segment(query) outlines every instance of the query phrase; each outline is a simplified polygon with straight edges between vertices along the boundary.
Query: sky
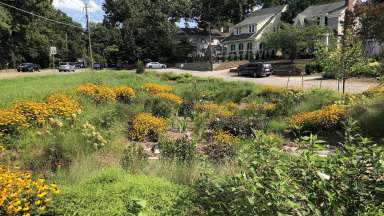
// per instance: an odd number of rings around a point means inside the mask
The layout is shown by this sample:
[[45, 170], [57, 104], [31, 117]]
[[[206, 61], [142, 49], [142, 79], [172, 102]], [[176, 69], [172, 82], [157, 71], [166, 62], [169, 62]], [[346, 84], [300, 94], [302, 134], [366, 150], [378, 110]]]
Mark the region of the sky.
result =
[[[84, 27], [86, 22], [85, 15], [85, 10], [84, 12], [85, 3], [87, 3], [90, 8], [90, 21], [93, 22], [102, 22], [104, 16], [104, 12], [102, 9], [102, 5], [104, 2], [104, 0], [53, 0], [53, 6], [57, 9], [58, 9], [62, 11], [68, 15], [73, 18], [73, 20], [80, 23], [81, 23]], [[175, 23], [180, 27], [184, 27], [186, 22], [183, 20], [178, 23]], [[197, 25], [194, 23], [190, 23], [189, 21], [189, 27], [194, 27]]]

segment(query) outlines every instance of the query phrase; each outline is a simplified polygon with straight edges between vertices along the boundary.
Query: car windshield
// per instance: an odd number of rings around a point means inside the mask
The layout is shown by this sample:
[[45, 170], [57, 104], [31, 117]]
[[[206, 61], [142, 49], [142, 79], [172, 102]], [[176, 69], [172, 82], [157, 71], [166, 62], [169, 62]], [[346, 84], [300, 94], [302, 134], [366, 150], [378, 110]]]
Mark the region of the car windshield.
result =
[[263, 67], [266, 68], [272, 68], [272, 65], [270, 64], [263, 64]]
[[67, 63], [60, 63], [60, 66], [66, 66], [70, 64]]
[[34, 65], [32, 63], [22, 63], [21, 66], [27, 66]]

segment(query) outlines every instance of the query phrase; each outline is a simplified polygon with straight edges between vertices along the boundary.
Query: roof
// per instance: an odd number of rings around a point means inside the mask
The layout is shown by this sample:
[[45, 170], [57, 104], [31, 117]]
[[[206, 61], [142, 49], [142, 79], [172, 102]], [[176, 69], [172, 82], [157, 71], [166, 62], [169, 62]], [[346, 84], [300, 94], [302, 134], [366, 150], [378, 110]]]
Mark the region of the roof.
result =
[[233, 33], [229, 36], [225, 38], [223, 42], [224, 42], [249, 39], [250, 38], [261, 33], [265, 28], [267, 26], [268, 26], [275, 16], [283, 11], [287, 6], [288, 5], [283, 5], [279, 6], [268, 8], [258, 10], [254, 12], [248, 17], [244, 20], [233, 27], [235, 28], [239, 26], [243, 26], [262, 22], [266, 20], [268, 21], [255, 33], [251, 33], [243, 34], [236, 35]]
[[248, 25], [261, 22], [272, 17], [273, 16], [277, 13], [282, 12], [286, 5], [281, 5], [279, 6], [261, 9], [257, 10], [254, 12], [248, 17], [241, 22], [235, 25], [234, 27]]
[[[180, 28], [178, 33], [181, 34], [185, 34], [190, 36], [192, 35], [196, 35], [209, 36], [209, 32], [206, 30], [199, 28]], [[227, 34], [220, 31], [221, 30], [216, 29], [212, 29], [211, 32], [212, 36], [217, 37], [225, 37]]]
[[345, 1], [345, 0], [341, 1], [327, 4], [316, 5], [310, 6], [303, 11], [297, 16], [310, 17], [314, 17], [326, 14], [335, 14], [335, 15], [341, 12], [346, 8]]

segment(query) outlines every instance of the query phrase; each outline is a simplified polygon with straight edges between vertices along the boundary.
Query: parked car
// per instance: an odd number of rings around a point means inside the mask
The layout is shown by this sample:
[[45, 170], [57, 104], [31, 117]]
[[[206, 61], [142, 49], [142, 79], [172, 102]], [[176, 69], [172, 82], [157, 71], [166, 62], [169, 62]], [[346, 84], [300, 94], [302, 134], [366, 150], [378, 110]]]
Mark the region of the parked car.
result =
[[63, 62], [65, 63], [60, 63], [59, 66], [59, 72], [75, 72], [75, 66], [70, 64], [69, 62]]
[[93, 68], [96, 70], [102, 70], [103, 68], [102, 64], [98, 63], [94, 63]]
[[18, 72], [36, 72], [34, 71], [40, 72], [40, 65], [31, 63], [23, 63], [16, 67], [16, 69]]
[[146, 63], [146, 68], [155, 69], [164, 69], [168, 67], [164, 64], [162, 64], [158, 62], [151, 62], [147, 64]]
[[272, 73], [273, 75], [273, 68], [271, 64], [267, 63], [253, 62], [255, 63], [250, 63], [242, 65], [240, 65], [237, 69], [238, 76], [249, 75], [255, 77], [259, 77], [264, 76], [269, 77]]

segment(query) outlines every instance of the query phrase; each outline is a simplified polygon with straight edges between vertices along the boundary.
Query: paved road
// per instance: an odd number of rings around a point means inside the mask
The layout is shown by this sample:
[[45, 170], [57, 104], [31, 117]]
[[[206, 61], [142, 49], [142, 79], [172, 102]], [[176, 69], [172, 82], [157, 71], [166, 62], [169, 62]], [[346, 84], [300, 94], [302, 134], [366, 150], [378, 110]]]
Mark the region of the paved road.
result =
[[[262, 78], [240, 77], [235, 73], [231, 73], [227, 70], [220, 71], [208, 72], [186, 71], [177, 69], [159, 69], [155, 72], [164, 73], [164, 72], [185, 73], [189, 73], [194, 76], [201, 77], [207, 77], [220, 78], [224, 80], [231, 81], [241, 81], [253, 83], [263, 85], [268, 85], [282, 87], [287, 87], [287, 82], [289, 87], [301, 88], [303, 82], [305, 90], [306, 89], [317, 88], [325, 88], [337, 91], [339, 90], [338, 83], [336, 80], [323, 80], [320, 75], [304, 76], [304, 83], [301, 77], [291, 77], [288, 84], [288, 77], [274, 76]], [[346, 92], [351, 93], [360, 93], [367, 90], [371, 87], [377, 86], [378, 82], [372, 79], [368, 79], [366, 80], [348, 80], [346, 87]], [[340, 82], [340, 91], [342, 91], [342, 85]]]
[[[280, 87], [287, 87], [288, 77], [273, 76], [266, 78], [239, 77], [235, 74], [229, 72], [229, 70], [217, 71], [212, 72], [210, 71], [205, 72], [195, 71], [190, 71], [175, 69], [157, 69], [156, 72], [161, 73], [167, 72], [182, 73], [188, 73], [198, 77], [203, 77], [220, 78], [224, 80], [231, 81], [241, 81], [253, 83], [263, 85], [270, 85]], [[320, 75], [314, 75], [312, 76], [304, 76], [304, 88], [306, 89], [317, 88], [321, 87], [338, 91], [338, 82], [334, 80], [322, 80]], [[19, 73], [13, 70], [4, 71], [4, 70], [0, 71], [0, 79], [10, 79], [19, 77], [34, 76], [59, 75], [69, 75], [75, 73], [60, 73], [56, 70], [47, 69], [49, 70], [42, 70], [41, 72], [29, 73]], [[360, 93], [367, 90], [368, 88], [373, 87], [378, 85], [378, 82], [373, 80], [348, 80], [346, 87], [346, 92], [351, 93]], [[301, 88], [302, 84], [302, 81], [301, 77], [291, 77], [289, 83], [288, 82], [289, 87]], [[86, 72], [87, 70], [84, 69], [80, 70], [76, 70], [76, 73], [82, 72]]]
[[[10, 79], [22, 77], [37, 76], [57, 75], [68, 75], [73, 74], [72, 72], [70, 73], [59, 73], [58, 70], [52, 69], [44, 69], [39, 72], [32, 72], [34, 73], [28, 72], [18, 72], [15, 70], [11, 69], [9, 70], [0, 70], [0, 79]], [[84, 72], [87, 70], [85, 69], [77, 69], [75, 73]]]

